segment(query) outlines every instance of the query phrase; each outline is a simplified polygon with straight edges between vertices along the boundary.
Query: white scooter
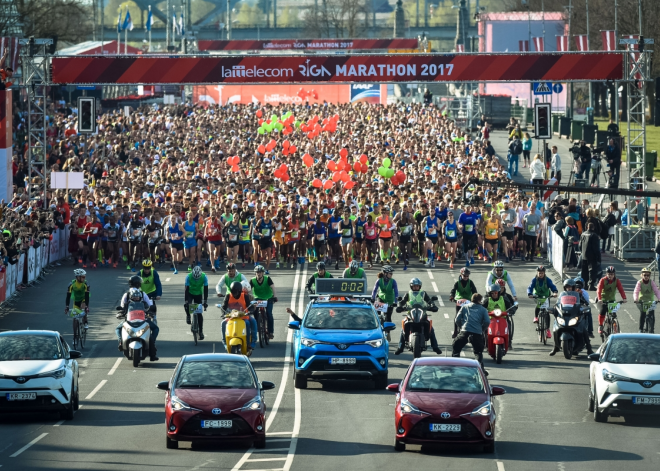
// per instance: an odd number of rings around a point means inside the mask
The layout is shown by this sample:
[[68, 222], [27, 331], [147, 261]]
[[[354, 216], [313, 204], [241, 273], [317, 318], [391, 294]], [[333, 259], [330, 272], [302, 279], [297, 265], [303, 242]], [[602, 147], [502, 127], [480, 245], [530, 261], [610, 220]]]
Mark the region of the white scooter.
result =
[[[125, 357], [133, 361], [133, 366], [138, 367], [140, 361], [149, 357], [149, 344], [151, 333], [150, 325], [145, 321], [148, 313], [143, 302], [130, 302], [128, 306], [126, 318], [123, 324], [121, 332], [123, 351]], [[119, 306], [116, 310], [123, 310]]]

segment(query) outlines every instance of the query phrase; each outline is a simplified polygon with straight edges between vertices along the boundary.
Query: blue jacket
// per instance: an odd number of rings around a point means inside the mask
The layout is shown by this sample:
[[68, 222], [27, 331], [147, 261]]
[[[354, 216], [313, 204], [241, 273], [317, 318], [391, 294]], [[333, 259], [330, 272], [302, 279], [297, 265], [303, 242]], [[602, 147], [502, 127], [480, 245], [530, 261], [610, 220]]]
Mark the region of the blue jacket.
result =
[[153, 269], [152, 269], [154, 277], [154, 282], [156, 289], [156, 296], [161, 297], [162, 295], [162, 285], [157, 271]]
[[461, 307], [455, 319], [455, 324], [459, 327], [462, 332], [474, 333], [479, 334], [484, 332], [490, 324], [490, 320], [487, 309], [480, 305], [469, 302]]
[[[549, 277], [548, 278], [546, 274], [547, 285], [551, 292], [553, 293], [558, 291], [557, 287], [554, 284]], [[535, 276], [532, 280], [532, 281], [528, 287], [527, 292], [528, 295], [531, 295], [536, 285], [537, 277]]]

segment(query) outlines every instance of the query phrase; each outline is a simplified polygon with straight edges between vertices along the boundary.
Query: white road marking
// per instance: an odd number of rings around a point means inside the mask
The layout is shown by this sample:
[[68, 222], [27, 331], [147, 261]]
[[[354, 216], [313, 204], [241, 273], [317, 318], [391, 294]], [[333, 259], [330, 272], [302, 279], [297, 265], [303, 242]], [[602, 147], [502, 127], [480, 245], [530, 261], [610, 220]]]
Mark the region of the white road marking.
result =
[[65, 421], [66, 420], [61, 420], [52, 426], [57, 427], [58, 427], [64, 423]]
[[122, 361], [122, 357], [118, 358], [113, 366], [108, 373], [108, 375], [113, 375], [116, 370], [121, 363]]
[[10, 456], [11, 458], [15, 458], [42, 439], [49, 434], [47, 433], [42, 433], [41, 435], [30, 442], [26, 445]]
[[271, 435], [291, 435], [294, 433], [292, 432], [272, 432], [268, 434]]
[[[442, 308], [443, 307], [445, 306], [445, 305], [443, 301], [441, 296], [439, 294], [438, 297], [438, 302]], [[438, 292], [437, 290], [436, 288], [436, 292]], [[435, 283], [434, 284], [435, 286]]]
[[286, 459], [286, 457], [281, 457], [279, 458], [271, 458], [253, 459], [249, 459], [245, 461], [247, 462], [258, 462], [277, 461], [285, 461]]
[[497, 467], [498, 471], [505, 471], [505, 468], [503, 462], [499, 461], [497, 461]]
[[460, 355], [461, 357], [465, 357], [466, 356], [464, 352], [462, 351], [461, 350]]
[[85, 399], [86, 400], [88, 400], [94, 397], [94, 396], [107, 382], [107, 380], [102, 380], [94, 389]]
[[431, 280], [435, 279], [434, 278], [432, 273], [431, 270], [427, 270], [428, 275]]
[[439, 291], [439, 290], [436, 283], [435, 282], [434, 280], [432, 283], [432, 286], [435, 292], [438, 293]]
[[291, 440], [291, 438], [267, 438], [268, 442], [268, 443], [279, 442], [286, 442]]
[[284, 470], [287, 471], [291, 468], [297, 445], [301, 422], [301, 395], [299, 389], [295, 389], [295, 416], [294, 427], [291, 444], [289, 450], [286, 461], [284, 466]]
[[448, 313], [444, 313], [444, 317], [448, 319], [449, 318], [449, 314]]
[[274, 448], [268, 449], [264, 448], [266, 449], [255, 449], [252, 451], [253, 453], [257, 452], [264, 453], [268, 453], [278, 451], [289, 451], [289, 448]]

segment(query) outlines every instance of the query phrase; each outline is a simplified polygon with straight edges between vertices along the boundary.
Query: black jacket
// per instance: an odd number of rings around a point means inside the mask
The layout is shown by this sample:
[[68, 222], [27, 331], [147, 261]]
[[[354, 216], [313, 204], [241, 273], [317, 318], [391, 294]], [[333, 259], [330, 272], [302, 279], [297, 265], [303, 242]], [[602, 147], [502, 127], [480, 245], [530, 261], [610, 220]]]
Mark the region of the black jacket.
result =
[[600, 243], [600, 238], [596, 232], [592, 232], [588, 231], [583, 232], [580, 238], [580, 247], [582, 254], [582, 259], [585, 261], [597, 262], [601, 260]]

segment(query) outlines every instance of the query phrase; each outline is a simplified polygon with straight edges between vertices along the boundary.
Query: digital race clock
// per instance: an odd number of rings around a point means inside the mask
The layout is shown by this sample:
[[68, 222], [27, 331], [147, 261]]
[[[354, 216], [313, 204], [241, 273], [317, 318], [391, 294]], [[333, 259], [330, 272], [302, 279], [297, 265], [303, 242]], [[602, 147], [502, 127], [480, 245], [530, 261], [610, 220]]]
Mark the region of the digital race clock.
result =
[[316, 278], [315, 291], [317, 295], [365, 295], [367, 291], [367, 283], [365, 279], [337, 278]]

